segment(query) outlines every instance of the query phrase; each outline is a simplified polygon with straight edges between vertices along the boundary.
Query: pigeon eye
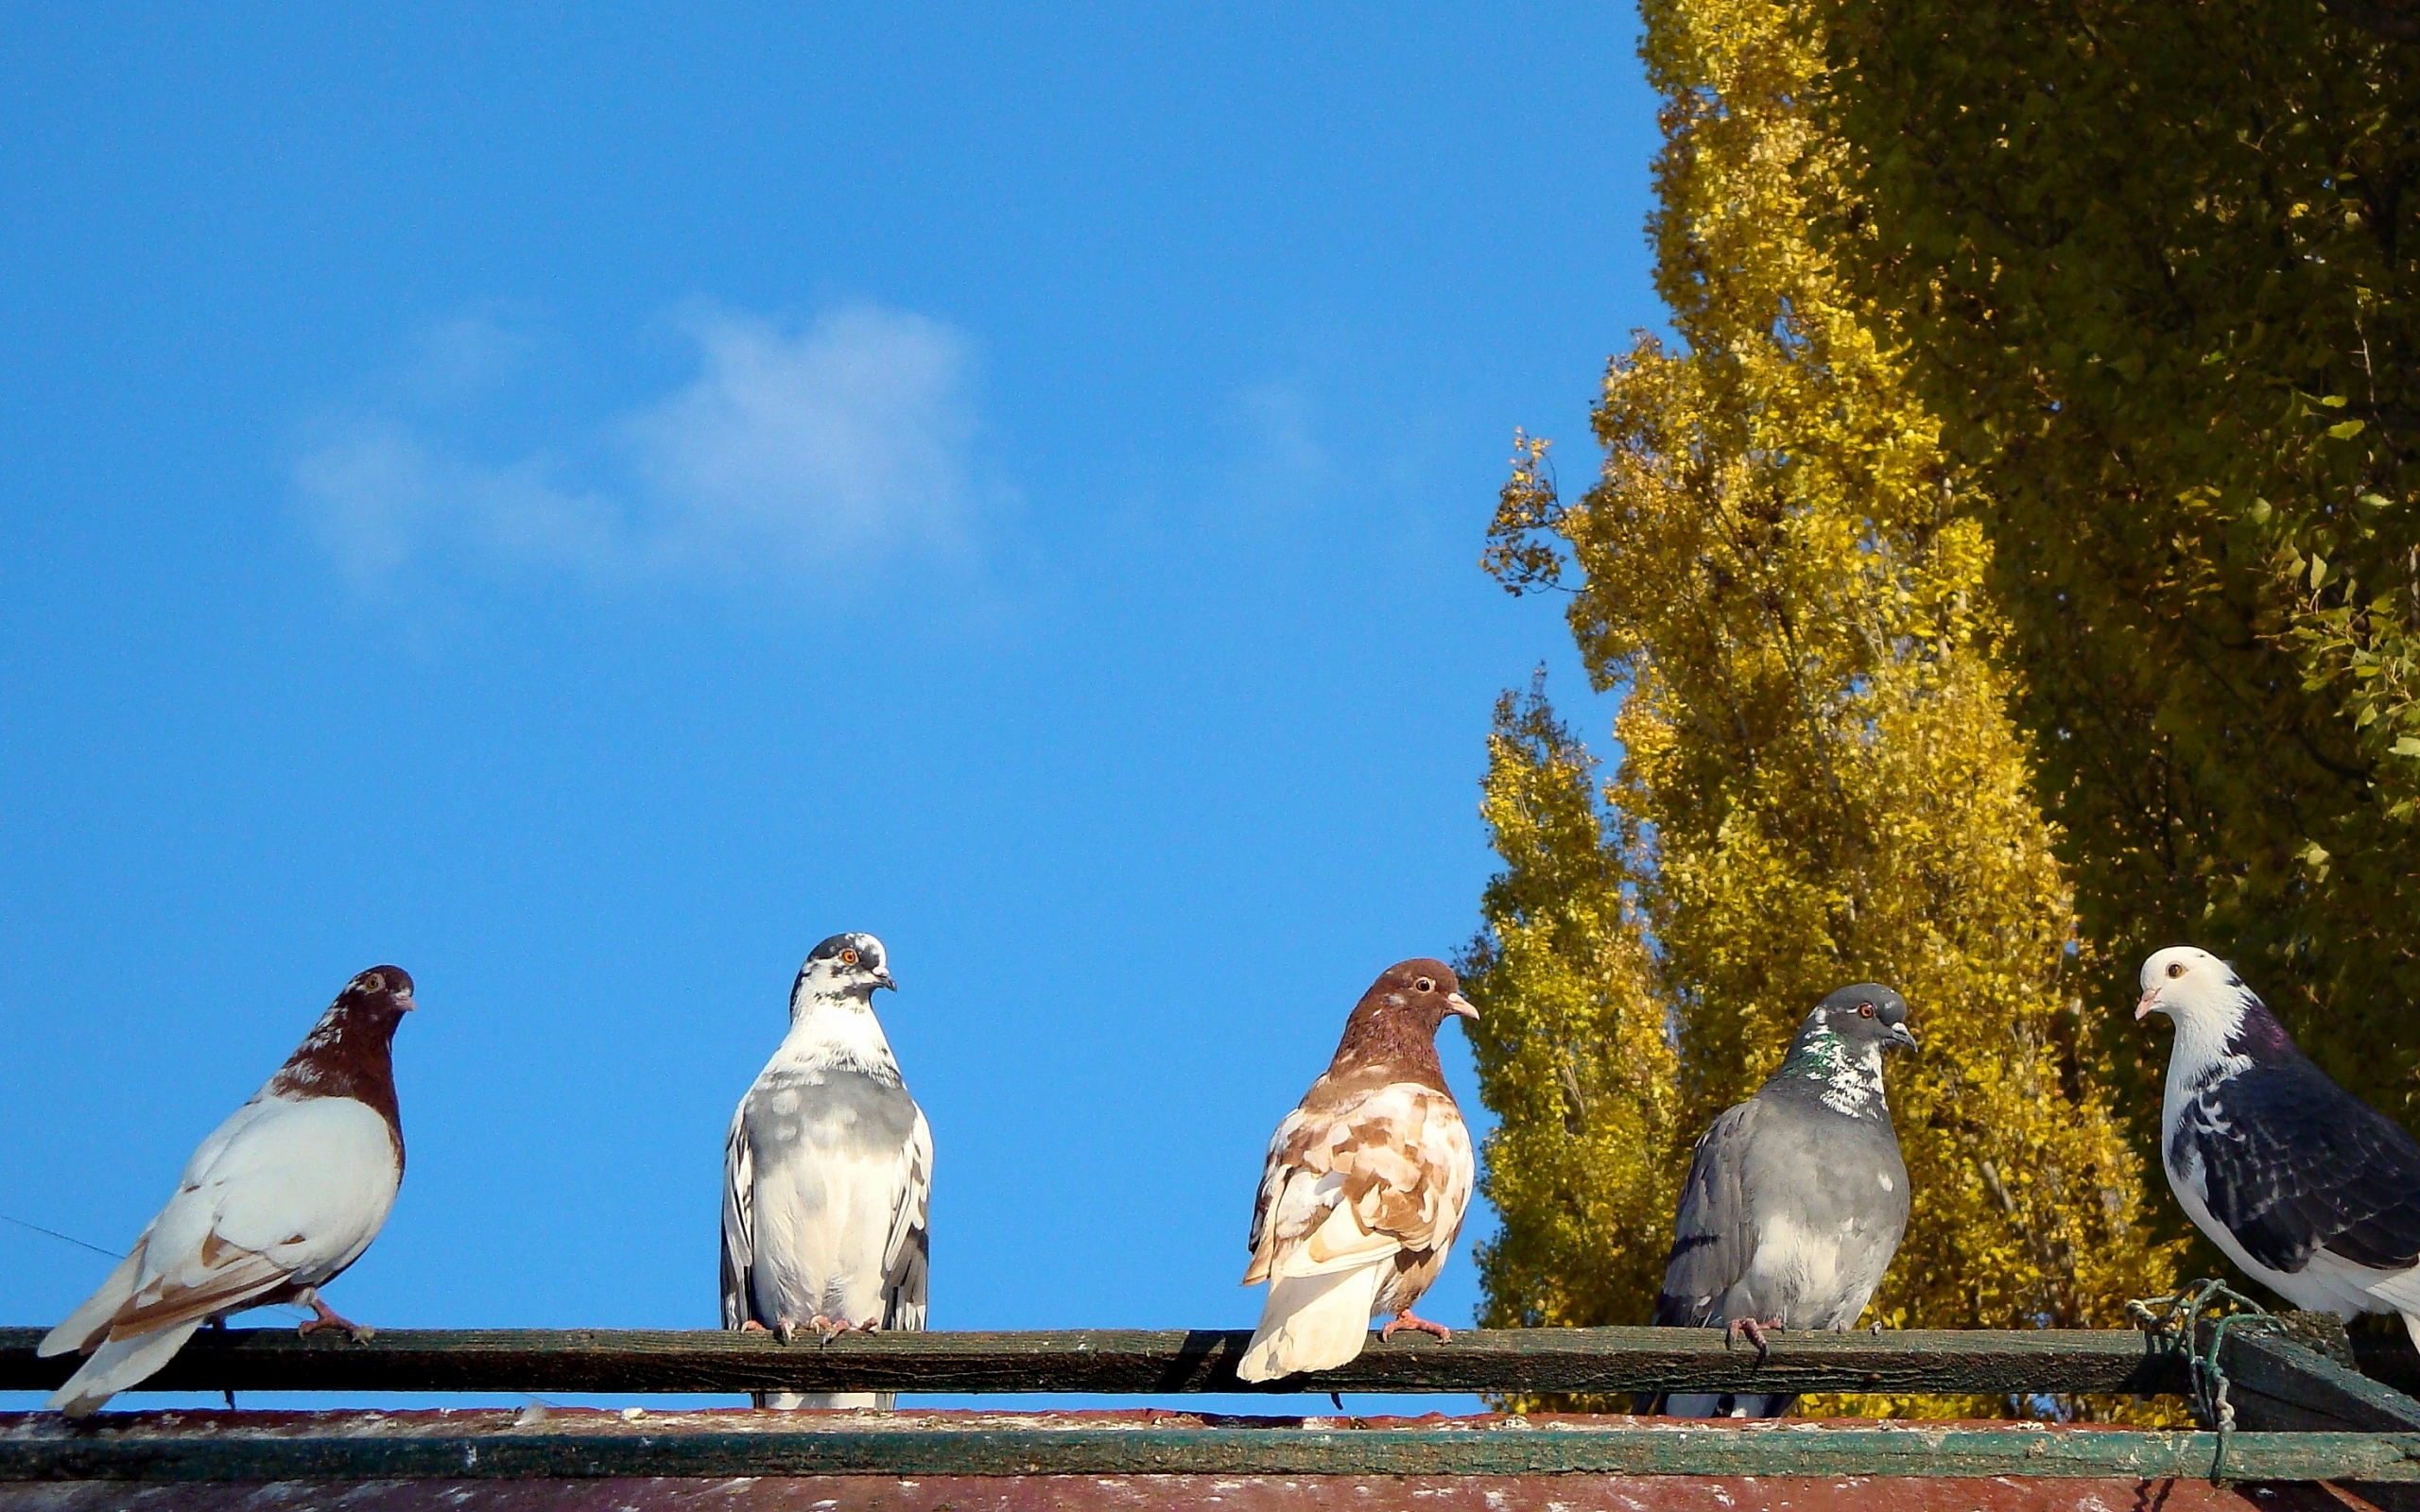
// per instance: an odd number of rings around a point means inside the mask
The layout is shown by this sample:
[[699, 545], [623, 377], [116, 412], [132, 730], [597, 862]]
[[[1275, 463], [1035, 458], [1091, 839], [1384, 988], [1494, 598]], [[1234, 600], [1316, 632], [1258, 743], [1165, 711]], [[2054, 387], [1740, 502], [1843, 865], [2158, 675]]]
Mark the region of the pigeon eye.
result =
[[1433, 991], [1435, 984], [1431, 978], [1424, 976], [1417, 979], [1414, 985], [1416, 990], [1424, 993]]
[[2186, 966], [2180, 962], [2173, 962], [2167, 968], [2166, 974], [2171, 979], [2180, 977], [2186, 972]]
[[843, 965], [852, 966], [856, 965], [859, 958], [858, 952], [853, 948], [846, 948], [840, 954], [838, 958]]
[[1859, 1017], [1872, 1018], [1875, 1013], [1874, 1005], [1870, 1004], [1859, 1004], [1858, 1008]]

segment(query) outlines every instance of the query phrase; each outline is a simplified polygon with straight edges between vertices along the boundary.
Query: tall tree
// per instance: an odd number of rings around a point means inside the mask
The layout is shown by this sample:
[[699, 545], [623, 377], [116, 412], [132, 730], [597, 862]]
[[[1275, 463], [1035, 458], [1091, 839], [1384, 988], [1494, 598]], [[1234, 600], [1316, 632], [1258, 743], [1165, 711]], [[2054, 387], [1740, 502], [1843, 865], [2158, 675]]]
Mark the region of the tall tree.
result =
[[[1911, 361], [1910, 379], [1975, 478], [1995, 548], [1994, 596], [2009, 615], [2020, 720], [2034, 731], [2045, 805], [2061, 825], [2087, 936], [2116, 962], [2186, 940], [2237, 959], [2332, 1076], [2411, 1123], [2420, 1112], [2420, 1037], [2407, 1026], [2420, 986], [2420, 54], [2409, 7], [2333, 0], [2216, 0], [2182, 7], [2073, 0], [1808, 0], [1829, 55], [1819, 129], [1843, 146], [1847, 192], [1823, 220], [1823, 246]], [[2087, 995], [2114, 1010], [2129, 988], [2112, 972]]]
[[[1610, 365], [1594, 426], [1607, 455], [1598, 482], [1576, 504], [1558, 495], [1537, 441], [1525, 442], [1500, 505], [1487, 562], [1511, 590], [1572, 588], [1571, 630], [1598, 688], [1620, 690], [1618, 770], [1583, 812], [1586, 759], [1538, 697], [1501, 710], [1484, 801], [1509, 870], [1486, 898], [1487, 932], [1473, 951], [1484, 1096], [1503, 1120], [1487, 1164], [1505, 1235], [1481, 1257], [1491, 1317], [1547, 1324], [1645, 1320], [1689, 1137], [1772, 1070], [1799, 1019], [1832, 988], [1865, 977], [1892, 982], [1910, 999], [1926, 1052], [1893, 1071], [1895, 1109], [1916, 1202], [1907, 1239], [1876, 1304], [1881, 1317], [1927, 1326], [2118, 1323], [2125, 1297], [2166, 1288], [2172, 1252], [2144, 1237], [2142, 1165], [2109, 1108], [2100, 1042], [2083, 1021], [2078, 984], [2108, 969], [2075, 942], [2070, 902], [1994, 652], [2005, 629], [1984, 589], [1991, 557], [1963, 477], [1942, 454], [1938, 427], [1806, 228], [1841, 191], [1841, 153], [1806, 113], [1824, 73], [1822, 43], [1782, 6], [1753, 0], [1648, 0], [1644, 56], [1665, 102], [1653, 240], [1678, 347], [1645, 335]], [[1646, 1053], [1627, 1082], [1587, 1053], [1635, 1055], [1668, 1026], [1668, 1062]]]

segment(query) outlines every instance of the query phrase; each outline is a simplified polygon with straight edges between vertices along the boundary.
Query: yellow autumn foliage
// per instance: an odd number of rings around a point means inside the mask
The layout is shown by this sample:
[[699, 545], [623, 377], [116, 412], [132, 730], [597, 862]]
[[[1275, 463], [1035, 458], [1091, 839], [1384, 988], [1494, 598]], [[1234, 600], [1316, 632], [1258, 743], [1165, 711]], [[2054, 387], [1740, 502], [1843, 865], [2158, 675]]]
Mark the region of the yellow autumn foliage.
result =
[[[1617, 771], [1599, 790], [1586, 754], [1537, 694], [1499, 709], [1484, 806], [1507, 868], [1485, 899], [1486, 932], [1471, 952], [1484, 1098], [1502, 1119], [1484, 1173], [1504, 1230], [1480, 1255], [1489, 1322], [1551, 1325], [1645, 1321], [1670, 1233], [1673, 1192], [1696, 1133], [1772, 1072], [1804, 1013], [1833, 988], [1871, 977], [1903, 991], [1925, 1049], [1891, 1067], [1891, 1097], [1914, 1194], [1908, 1237], [1874, 1307], [1893, 1327], [2122, 1326], [2124, 1299], [2169, 1290], [2176, 1254], [2146, 1232], [2144, 1169], [2109, 1104], [2100, 1041], [2082, 1021], [2081, 981], [2118, 968], [2078, 948], [2073, 907], [1994, 653], [2006, 629], [1986, 591], [1991, 551], [1934, 422], [1806, 230], [1842, 193], [1838, 153], [1804, 113], [1824, 57], [1800, 10], [1753, 0], [1648, 0], [1644, 55], [1665, 105], [1653, 236], [1677, 346], [1645, 335], [1609, 367], [1594, 425], [1606, 455], [1598, 483], [1575, 503], [1556, 493], [1540, 441], [1524, 438], [1493, 530], [1487, 565], [1514, 592], [1571, 588], [1570, 627], [1597, 686], [1620, 692]], [[1809, 1410], [1914, 1415], [2039, 1410], [2024, 1401], [1827, 1400]]]

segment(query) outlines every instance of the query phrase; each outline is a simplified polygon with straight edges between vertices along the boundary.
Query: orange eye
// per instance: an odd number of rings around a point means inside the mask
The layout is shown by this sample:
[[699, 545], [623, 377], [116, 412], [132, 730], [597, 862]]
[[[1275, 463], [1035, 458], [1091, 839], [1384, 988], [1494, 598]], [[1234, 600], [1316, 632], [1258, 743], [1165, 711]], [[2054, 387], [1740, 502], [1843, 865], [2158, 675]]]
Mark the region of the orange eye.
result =
[[844, 965], [856, 965], [859, 958], [858, 952], [853, 948], [846, 948], [839, 954], [839, 960]]
[[1859, 1004], [1858, 1012], [1861, 1017], [1870, 1018], [1874, 1017], [1876, 1009], [1872, 1004]]
[[1434, 982], [1430, 977], [1424, 976], [1417, 979], [1414, 985], [1417, 991], [1426, 993], [1433, 990], [1435, 986]]
[[2172, 962], [2167, 969], [2166, 974], [2171, 979], [2181, 977], [2186, 971], [2186, 966], [2181, 962]]

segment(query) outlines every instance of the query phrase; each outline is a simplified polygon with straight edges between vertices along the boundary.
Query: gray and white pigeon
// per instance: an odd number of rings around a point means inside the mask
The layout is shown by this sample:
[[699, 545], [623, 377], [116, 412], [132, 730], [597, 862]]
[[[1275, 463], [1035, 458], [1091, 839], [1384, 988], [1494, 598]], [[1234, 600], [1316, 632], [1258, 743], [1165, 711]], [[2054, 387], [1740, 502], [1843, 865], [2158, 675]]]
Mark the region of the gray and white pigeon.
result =
[[[1720, 1115], [1697, 1143], [1678, 1209], [1674, 1241], [1652, 1315], [1655, 1325], [1725, 1328], [1727, 1335], [1744, 1333], [1763, 1353], [1769, 1329], [1844, 1332], [1855, 1324], [1887, 1270], [1904, 1233], [1910, 1204], [1907, 1177], [1885, 1096], [1882, 1064], [1886, 1046], [1915, 1047], [1903, 998], [1888, 987], [1865, 982], [1834, 991], [1808, 1015], [1778, 1069], [1751, 1098]], [[1643, 1408], [1680, 1417], [1779, 1417], [1795, 1402], [1793, 1394], [1672, 1394]]]
[[402, 1015], [414, 1007], [412, 979], [399, 968], [382, 965], [355, 975], [272, 1078], [203, 1142], [185, 1166], [177, 1190], [101, 1287], [45, 1336], [37, 1352], [44, 1357], [78, 1351], [90, 1356], [47, 1404], [78, 1418], [161, 1369], [201, 1324], [245, 1309], [291, 1302], [308, 1305], [315, 1315], [299, 1326], [303, 1335], [333, 1327], [365, 1338], [370, 1332], [330, 1311], [317, 1292], [358, 1259], [381, 1230], [399, 1189], [405, 1159], [389, 1049]]
[[1261, 1319], [1236, 1373], [1244, 1382], [1258, 1382], [1343, 1365], [1362, 1351], [1374, 1315], [1388, 1315], [1381, 1338], [1406, 1328], [1450, 1339], [1450, 1329], [1411, 1315], [1410, 1309], [1440, 1274], [1466, 1211], [1476, 1175], [1472, 1144], [1435, 1053], [1434, 1036], [1446, 1016], [1478, 1017], [1449, 967], [1422, 957], [1392, 966], [1365, 993], [1349, 1017], [1330, 1065], [1276, 1129], [1269, 1149], [1249, 1238], [1253, 1258], [1242, 1283], [1270, 1282]]
[[2334, 1312], [2347, 1320], [2362, 1313], [2397, 1314], [2420, 1344], [2420, 1146], [2403, 1128], [2342, 1090], [2302, 1053], [2274, 1016], [2224, 961], [2195, 947], [2169, 947], [2152, 955], [2141, 969], [2137, 1022], [2156, 1011], [2170, 1018], [2175, 1031], [2162, 1103], [2162, 1161], [2176, 1197], [2195, 1225], [2249, 1275], [2303, 1310]]
[[[846, 1330], [922, 1330], [925, 1323], [928, 1252], [927, 1217], [933, 1154], [928, 1124], [908, 1091], [870, 1002], [875, 990], [895, 988], [881, 942], [868, 934], [847, 932], [816, 945], [793, 980], [788, 1034], [738, 1106], [727, 1137], [722, 1220], [721, 1315], [726, 1330], [771, 1330], [786, 1341], [804, 1328], [827, 1336]], [[893, 1395], [761, 1393], [756, 1405], [775, 1408], [892, 1406]]]

